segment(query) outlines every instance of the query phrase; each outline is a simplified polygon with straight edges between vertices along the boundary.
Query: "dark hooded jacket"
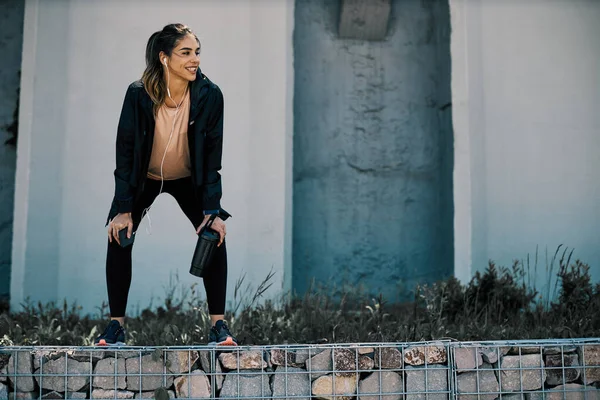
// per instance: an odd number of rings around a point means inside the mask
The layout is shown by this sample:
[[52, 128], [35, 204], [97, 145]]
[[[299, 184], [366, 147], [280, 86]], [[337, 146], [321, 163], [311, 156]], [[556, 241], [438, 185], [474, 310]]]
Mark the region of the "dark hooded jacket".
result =
[[[196, 80], [190, 84], [190, 108], [188, 132], [188, 140], [190, 155], [191, 173], [194, 195], [203, 210], [213, 213], [218, 211], [221, 218], [225, 219], [230, 215], [221, 206], [222, 187], [220, 175], [223, 139], [223, 112], [224, 106], [223, 95], [219, 87], [208, 79], [198, 67]], [[119, 213], [131, 212], [134, 204], [142, 194], [147, 177], [154, 136], [155, 120], [153, 112], [153, 103], [143, 86], [142, 80], [131, 83], [126, 92], [118, 125], [116, 143], [115, 192], [106, 224]]]

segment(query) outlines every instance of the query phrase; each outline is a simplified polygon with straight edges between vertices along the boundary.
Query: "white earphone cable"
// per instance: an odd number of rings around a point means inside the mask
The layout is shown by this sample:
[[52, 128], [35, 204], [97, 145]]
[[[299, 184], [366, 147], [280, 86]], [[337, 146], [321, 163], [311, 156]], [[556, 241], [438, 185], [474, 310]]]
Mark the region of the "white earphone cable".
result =
[[[162, 159], [160, 168], [161, 184], [159, 192], [156, 197], [162, 193], [164, 182], [163, 167], [164, 163], [167, 153], [174, 131], [176, 120], [177, 114], [187, 95], [188, 87], [186, 87], [181, 100], [178, 105], [171, 96], [169, 88], [170, 80], [170, 74], [167, 66], [167, 92], [168, 96], [173, 102], [176, 106], [175, 113], [173, 117], [172, 127]], [[148, 218], [148, 226], [146, 229], [147, 234], [151, 234], [152, 226], [150, 214], [151, 205], [144, 209], [142, 213], [141, 220], [143, 219], [146, 214]]]

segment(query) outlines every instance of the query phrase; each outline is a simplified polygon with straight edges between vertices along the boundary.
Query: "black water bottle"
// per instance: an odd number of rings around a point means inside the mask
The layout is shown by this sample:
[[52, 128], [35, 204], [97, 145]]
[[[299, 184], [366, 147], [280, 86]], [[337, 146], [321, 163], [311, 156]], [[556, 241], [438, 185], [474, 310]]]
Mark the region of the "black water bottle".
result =
[[210, 227], [218, 214], [213, 214], [205, 226], [204, 226], [199, 235], [193, 256], [190, 269], [191, 274], [198, 277], [203, 277], [210, 265], [220, 239], [219, 233], [210, 228]]

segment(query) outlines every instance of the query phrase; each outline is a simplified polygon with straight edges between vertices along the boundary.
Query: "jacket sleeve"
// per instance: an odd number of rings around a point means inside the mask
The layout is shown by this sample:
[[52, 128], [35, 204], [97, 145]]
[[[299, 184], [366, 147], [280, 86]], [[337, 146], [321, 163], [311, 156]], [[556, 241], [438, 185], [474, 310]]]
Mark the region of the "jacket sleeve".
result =
[[135, 121], [135, 92], [130, 86], [126, 93], [122, 108], [117, 130], [116, 147], [116, 167], [114, 171], [115, 183], [115, 201], [117, 205], [117, 213], [123, 213], [131, 212], [133, 205], [133, 192], [129, 182], [134, 160], [134, 143]]
[[223, 138], [223, 117], [224, 105], [223, 94], [217, 86], [214, 94], [214, 98], [211, 103], [212, 109], [207, 122], [204, 153], [203, 201], [203, 207], [207, 215], [208, 214], [220, 209], [220, 200], [222, 196], [222, 186], [220, 173], [222, 156]]

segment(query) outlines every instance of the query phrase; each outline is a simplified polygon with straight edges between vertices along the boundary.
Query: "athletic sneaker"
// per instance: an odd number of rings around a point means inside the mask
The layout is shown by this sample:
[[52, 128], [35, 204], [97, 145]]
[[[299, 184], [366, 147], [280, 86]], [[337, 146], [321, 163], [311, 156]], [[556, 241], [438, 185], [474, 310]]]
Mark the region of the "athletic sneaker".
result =
[[112, 320], [101, 335], [95, 339], [94, 344], [96, 346], [125, 346], [125, 337], [126, 331], [120, 324], [117, 320]]
[[223, 320], [219, 320], [211, 329], [209, 333], [209, 345], [224, 346], [237, 346], [237, 341], [235, 337], [231, 333], [227, 325]]

